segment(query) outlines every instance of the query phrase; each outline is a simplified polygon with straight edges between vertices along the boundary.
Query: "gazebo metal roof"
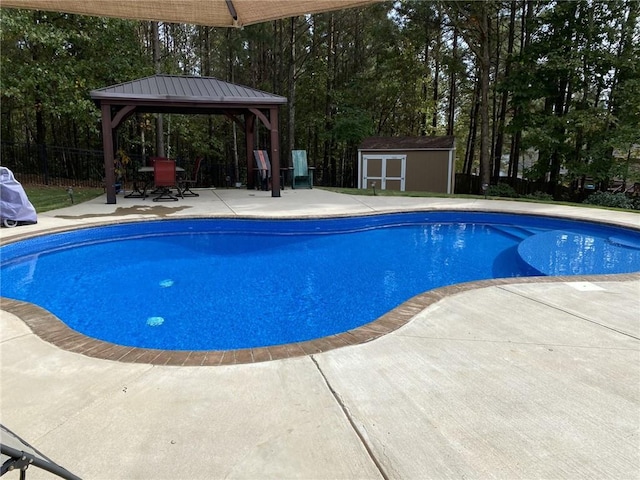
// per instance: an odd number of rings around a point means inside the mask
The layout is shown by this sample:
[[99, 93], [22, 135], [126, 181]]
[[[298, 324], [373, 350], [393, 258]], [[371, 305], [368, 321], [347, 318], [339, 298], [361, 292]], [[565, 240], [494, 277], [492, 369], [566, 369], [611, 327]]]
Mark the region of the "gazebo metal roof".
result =
[[177, 104], [183, 105], [188, 104], [203, 107], [209, 106], [218, 107], [222, 106], [227, 107], [231, 104], [244, 106], [248, 105], [257, 106], [278, 105], [287, 103], [287, 98], [242, 85], [226, 82], [213, 77], [202, 77], [159, 74], [91, 91], [91, 98], [97, 101], [108, 101], [113, 104], [118, 103], [129, 104], [133, 102], [140, 105], [144, 104], [169, 106]]
[[[116, 203], [113, 140], [113, 132], [123, 121], [136, 112], [151, 113], [208, 114], [220, 114], [226, 116], [241, 126], [245, 133], [248, 172], [252, 171], [255, 137], [256, 118], [261, 121], [271, 134], [270, 139], [271, 148], [270, 155], [272, 171], [280, 172], [278, 121], [278, 112], [279, 106], [287, 103], [287, 98], [242, 85], [227, 82], [211, 77], [164, 75], [160, 74], [90, 91], [90, 95], [102, 112], [102, 125], [107, 203]], [[272, 177], [272, 196], [280, 197], [280, 178], [277, 174]], [[252, 178], [249, 174], [248, 185], [252, 187]]]

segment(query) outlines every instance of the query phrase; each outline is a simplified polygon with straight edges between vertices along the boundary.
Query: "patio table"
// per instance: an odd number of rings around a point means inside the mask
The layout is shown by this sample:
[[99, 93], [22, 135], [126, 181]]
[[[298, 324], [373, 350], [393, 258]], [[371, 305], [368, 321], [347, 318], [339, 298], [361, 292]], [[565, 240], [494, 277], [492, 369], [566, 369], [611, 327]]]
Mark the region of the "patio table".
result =
[[[140, 186], [138, 181], [134, 181], [133, 185], [133, 189], [131, 193], [125, 195], [125, 198], [146, 198], [147, 195], [145, 193], [148, 187], [153, 180], [154, 166], [142, 166], [137, 169], [137, 173], [142, 175], [143, 181], [143, 188], [141, 191]], [[176, 166], [176, 173], [184, 173], [185, 169], [181, 167]]]

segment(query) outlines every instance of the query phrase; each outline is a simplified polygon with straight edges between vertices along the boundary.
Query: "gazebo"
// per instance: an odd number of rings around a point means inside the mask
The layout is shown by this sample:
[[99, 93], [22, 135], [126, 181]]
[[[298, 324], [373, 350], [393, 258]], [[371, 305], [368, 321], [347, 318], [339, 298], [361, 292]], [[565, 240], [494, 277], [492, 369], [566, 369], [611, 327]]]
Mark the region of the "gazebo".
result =
[[[122, 122], [135, 113], [217, 114], [224, 115], [238, 124], [245, 131], [247, 171], [251, 172], [253, 165], [253, 152], [255, 144], [256, 118], [270, 131], [270, 155], [272, 171], [280, 172], [280, 164], [278, 121], [279, 106], [287, 103], [287, 98], [241, 85], [230, 83], [211, 77], [178, 76], [160, 74], [91, 91], [90, 95], [102, 113], [102, 126], [107, 204], [116, 204], [114, 153], [114, 132]], [[276, 173], [272, 179], [272, 197], [280, 197], [280, 176]]]

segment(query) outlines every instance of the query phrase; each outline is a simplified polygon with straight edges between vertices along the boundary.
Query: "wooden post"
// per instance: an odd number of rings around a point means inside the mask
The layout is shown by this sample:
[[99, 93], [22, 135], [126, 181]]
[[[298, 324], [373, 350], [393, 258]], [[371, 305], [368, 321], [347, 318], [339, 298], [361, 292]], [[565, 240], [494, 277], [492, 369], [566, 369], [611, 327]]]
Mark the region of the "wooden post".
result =
[[255, 114], [248, 112], [245, 115], [245, 135], [247, 162], [247, 189], [251, 189], [255, 188], [253, 170], [253, 153], [255, 142]]
[[271, 140], [271, 151], [270, 158], [271, 156], [272, 179], [272, 197], [280, 197], [281, 194], [280, 189], [280, 157], [278, 121], [278, 107], [272, 107], [270, 110], [270, 114], [269, 118], [270, 122]]
[[108, 104], [101, 104], [102, 118], [102, 125], [103, 143], [104, 157], [105, 179], [105, 187], [107, 195], [107, 204], [116, 204], [115, 177], [114, 155], [113, 136], [111, 112], [111, 106]]

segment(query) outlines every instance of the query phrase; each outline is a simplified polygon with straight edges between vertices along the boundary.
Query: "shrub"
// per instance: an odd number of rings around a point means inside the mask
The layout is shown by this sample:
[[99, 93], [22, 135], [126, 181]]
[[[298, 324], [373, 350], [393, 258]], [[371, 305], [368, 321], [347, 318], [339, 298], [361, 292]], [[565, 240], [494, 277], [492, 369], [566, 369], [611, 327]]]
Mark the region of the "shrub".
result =
[[598, 191], [588, 196], [582, 203], [600, 206], [612, 207], [626, 209], [638, 209], [638, 202], [635, 202], [622, 193], [614, 193]]
[[525, 196], [525, 198], [537, 200], [552, 201], [553, 199], [553, 195], [543, 192], [539, 191], [535, 191], [533, 194], [529, 194]]
[[487, 195], [492, 196], [515, 198], [519, 196], [515, 190], [509, 185], [504, 183], [499, 183], [496, 185], [492, 185], [488, 187], [487, 191]]

